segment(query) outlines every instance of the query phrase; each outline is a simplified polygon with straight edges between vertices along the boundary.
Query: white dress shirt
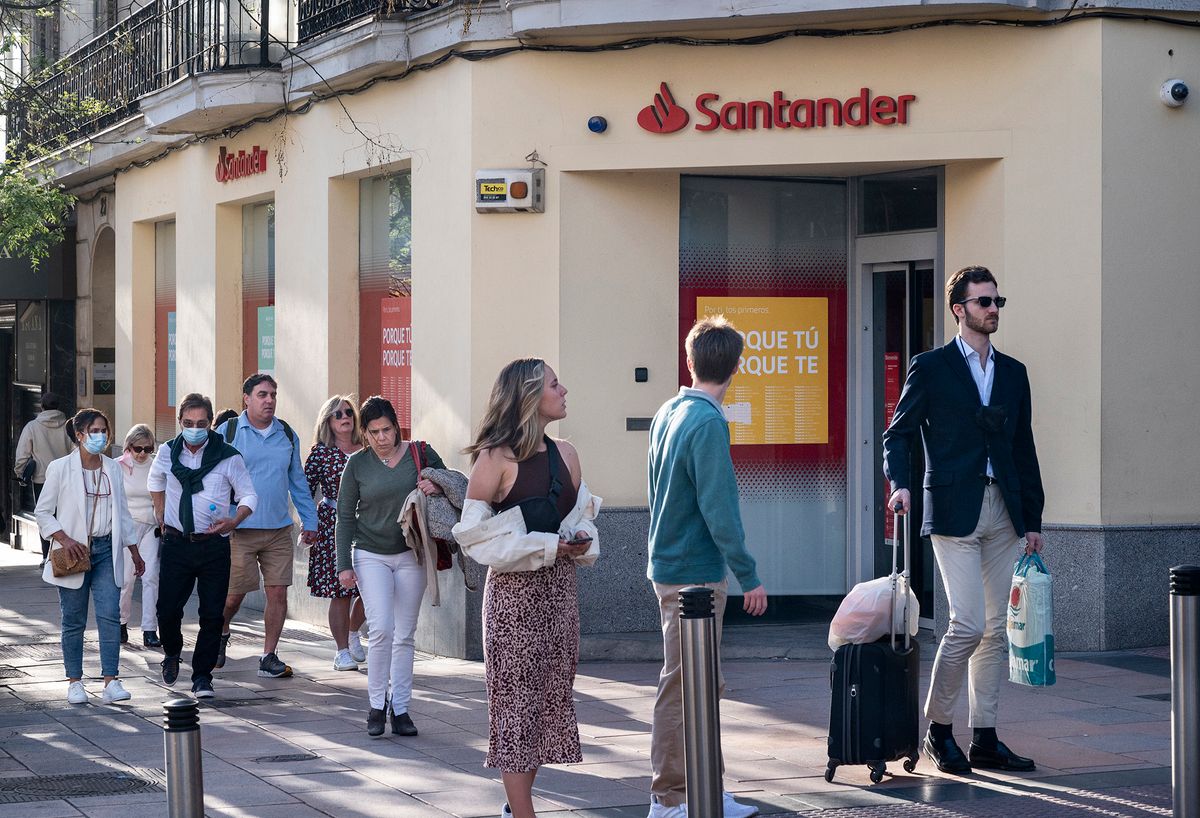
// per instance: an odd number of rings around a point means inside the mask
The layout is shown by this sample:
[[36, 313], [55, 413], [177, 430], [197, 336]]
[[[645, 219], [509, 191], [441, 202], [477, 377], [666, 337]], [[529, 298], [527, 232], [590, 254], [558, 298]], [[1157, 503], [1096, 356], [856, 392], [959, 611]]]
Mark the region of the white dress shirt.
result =
[[[981, 403], [984, 407], [989, 405], [994, 381], [994, 351], [989, 342], [986, 366], [986, 370], [982, 365], [980, 355], [959, 335], [955, 336], [960, 351], [963, 355], [978, 390]], [[989, 457], [986, 464], [986, 473], [988, 477], [994, 477], [991, 461]]]
[[[217, 519], [228, 515], [231, 488], [237, 504], [255, 510], [258, 499], [242, 456], [238, 454], [220, 461], [203, 479], [203, 490], [192, 495], [194, 531], [202, 534]], [[165, 491], [164, 523], [178, 530], [183, 530], [179, 516], [179, 506], [182, 495], [181, 483], [171, 472], [171, 457], [170, 446], [164, 444], [158, 448], [147, 481], [147, 488], [152, 492]], [[185, 444], [181, 449], [180, 462], [184, 467], [199, 469], [208, 441], [194, 453]]]

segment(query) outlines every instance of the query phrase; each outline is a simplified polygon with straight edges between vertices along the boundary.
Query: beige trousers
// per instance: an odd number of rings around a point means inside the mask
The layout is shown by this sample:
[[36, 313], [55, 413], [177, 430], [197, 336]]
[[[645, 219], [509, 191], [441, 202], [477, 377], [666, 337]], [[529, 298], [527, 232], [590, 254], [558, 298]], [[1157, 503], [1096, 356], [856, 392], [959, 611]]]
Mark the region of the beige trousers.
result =
[[970, 726], [980, 728], [995, 727], [1000, 687], [1007, 667], [1006, 608], [1010, 590], [1012, 573], [1020, 542], [1007, 511], [999, 486], [994, 484], [985, 489], [978, 525], [970, 535], [960, 538], [932, 535], [932, 545], [949, 602], [949, 626], [936, 654], [925, 710], [927, 719], [944, 724], [951, 724], [965, 674], [969, 676], [969, 700]]
[[[718, 650], [719, 695], [724, 696], [724, 681], [719, 661], [722, 620], [727, 598], [727, 579], [717, 583], [674, 585], [653, 583], [659, 601], [663, 638], [664, 661], [659, 680], [651, 730], [652, 795], [661, 805], [674, 806], [686, 803], [685, 761], [681, 672], [680, 610], [678, 594], [681, 589], [698, 585], [713, 589], [716, 639]], [[724, 775], [724, 763], [721, 757], [721, 774]]]

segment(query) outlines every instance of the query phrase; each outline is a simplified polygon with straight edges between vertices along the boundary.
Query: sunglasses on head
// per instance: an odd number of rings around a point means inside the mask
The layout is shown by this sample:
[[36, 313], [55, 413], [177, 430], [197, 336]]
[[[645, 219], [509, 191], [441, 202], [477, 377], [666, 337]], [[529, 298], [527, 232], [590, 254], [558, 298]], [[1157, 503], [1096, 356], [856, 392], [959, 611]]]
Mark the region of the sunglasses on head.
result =
[[987, 296], [982, 296], [978, 297], [968, 298], [956, 303], [965, 304], [971, 301], [977, 301], [980, 307], [986, 309], [991, 307], [994, 301], [997, 308], [1003, 308], [1007, 301], [1006, 297], [1000, 296], [995, 297]]
[[154, 446], [129, 446], [130, 450], [136, 453], [140, 453], [145, 454], [154, 452]]
[[353, 410], [343, 410], [339, 409], [332, 412], [332, 417], [339, 420], [346, 418], [353, 419], [354, 415]]

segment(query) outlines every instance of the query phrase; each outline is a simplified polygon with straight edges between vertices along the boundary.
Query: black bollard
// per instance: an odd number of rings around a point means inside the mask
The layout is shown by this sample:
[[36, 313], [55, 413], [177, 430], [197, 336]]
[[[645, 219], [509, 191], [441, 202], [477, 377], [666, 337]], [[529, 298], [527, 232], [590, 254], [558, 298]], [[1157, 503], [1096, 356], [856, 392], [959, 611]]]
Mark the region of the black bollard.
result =
[[1171, 678], [1172, 682], [1172, 781], [1174, 818], [1200, 818], [1200, 747], [1200, 566], [1177, 566], [1170, 569]]
[[197, 700], [189, 698], [179, 698], [164, 703], [164, 745], [167, 788], [168, 818], [204, 818], [203, 779], [200, 732]]
[[712, 589], [698, 586], [685, 588], [679, 592], [681, 611], [681, 653], [686, 786], [688, 814], [691, 818], [722, 818], [723, 814], [720, 766], [720, 724], [718, 695], [719, 691], [715, 621]]

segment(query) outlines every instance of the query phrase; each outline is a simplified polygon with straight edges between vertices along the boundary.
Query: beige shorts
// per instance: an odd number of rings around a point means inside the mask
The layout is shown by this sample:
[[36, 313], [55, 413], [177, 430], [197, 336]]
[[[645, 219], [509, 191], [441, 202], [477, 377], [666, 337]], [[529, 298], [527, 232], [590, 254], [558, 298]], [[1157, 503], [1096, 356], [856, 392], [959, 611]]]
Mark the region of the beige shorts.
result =
[[293, 528], [289, 526], [278, 529], [237, 529], [232, 533], [230, 541], [231, 567], [228, 594], [244, 594], [259, 590], [260, 571], [263, 586], [290, 586], [293, 581]]

